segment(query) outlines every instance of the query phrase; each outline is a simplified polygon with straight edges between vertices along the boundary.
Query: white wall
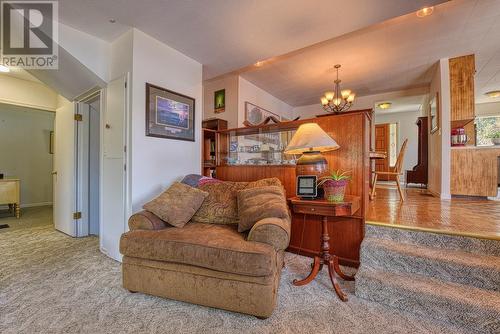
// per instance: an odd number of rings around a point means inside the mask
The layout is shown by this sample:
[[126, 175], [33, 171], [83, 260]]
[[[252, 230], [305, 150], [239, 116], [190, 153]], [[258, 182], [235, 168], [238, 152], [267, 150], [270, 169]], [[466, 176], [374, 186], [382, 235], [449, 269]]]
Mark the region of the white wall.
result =
[[0, 172], [7, 176], [16, 177], [21, 180], [21, 206], [47, 205], [52, 203], [52, 181], [53, 155], [49, 153], [50, 133], [54, 128], [54, 113], [50, 112], [4, 104], [0, 104]]
[[[449, 62], [447, 58], [439, 59], [430, 87], [429, 100], [438, 93], [439, 95], [440, 114], [439, 121], [439, 130], [429, 135], [429, 175], [428, 190], [444, 199], [451, 199], [450, 188], [451, 158], [451, 145], [450, 141], [451, 125], [451, 106], [449, 68]], [[428, 100], [424, 105], [428, 116]]]
[[[143, 204], [158, 195], [173, 182], [190, 173], [200, 173], [201, 163], [201, 146], [200, 142], [202, 111], [202, 65], [190, 58], [134, 28], [133, 35], [133, 62], [132, 85], [132, 132], [131, 145], [132, 155], [132, 185], [131, 189], [132, 199], [132, 207], [134, 211], [140, 210]], [[195, 98], [195, 142], [149, 137], [145, 137], [145, 86], [146, 82]]]
[[492, 103], [486, 103], [476, 104], [475, 106], [475, 110], [476, 116], [496, 116], [500, 115], [500, 102], [494, 102]]
[[0, 103], [4, 103], [50, 111], [55, 111], [57, 107], [58, 94], [48, 87], [38, 82], [30, 81], [19, 79], [6, 75], [0, 74]]
[[[373, 109], [376, 103], [382, 101], [393, 100], [404, 97], [408, 97], [428, 94], [429, 88], [427, 87], [421, 87], [410, 89], [397, 91], [372, 95], [356, 97], [356, 98], [350, 110], [354, 110]], [[318, 103], [310, 105], [300, 106], [293, 108], [293, 117], [299, 116], [303, 119], [310, 118], [327, 113], [322, 108], [322, 107], [318, 98]]]
[[287, 104], [241, 77], [239, 77], [238, 100], [238, 126], [242, 126], [245, 119], [245, 102], [247, 101], [276, 114], [285, 117], [289, 119], [293, 118], [293, 107]]
[[[225, 76], [216, 80], [205, 81], [203, 84], [203, 119], [214, 117], [227, 120], [229, 129], [238, 127], [238, 88], [239, 76], [235, 74]], [[214, 114], [214, 92], [225, 88], [225, 111], [222, 113]]]
[[[375, 124], [393, 123], [397, 123], [399, 131], [398, 134], [398, 153], [403, 141], [407, 138], [408, 140], [407, 149], [403, 166], [404, 171], [412, 169], [418, 162], [418, 128], [416, 124], [416, 119], [420, 116], [420, 112], [418, 110], [413, 112], [403, 112], [382, 114], [379, 112], [375, 113]], [[401, 178], [405, 183], [405, 174]]]
[[109, 68], [111, 47], [110, 43], [96, 37], [75, 29], [64, 24], [58, 22], [59, 34], [59, 45], [67, 51], [74, 57], [103, 80], [108, 82], [109, 78]]

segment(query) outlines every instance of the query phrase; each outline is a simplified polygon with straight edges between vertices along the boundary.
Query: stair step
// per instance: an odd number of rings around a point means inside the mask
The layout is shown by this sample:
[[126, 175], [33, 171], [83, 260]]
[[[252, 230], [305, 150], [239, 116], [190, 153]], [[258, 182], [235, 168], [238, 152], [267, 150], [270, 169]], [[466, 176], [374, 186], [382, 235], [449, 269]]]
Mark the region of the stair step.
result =
[[417, 245], [401, 243], [386, 239], [376, 239], [372, 237], [366, 237], [361, 245], [360, 260], [364, 267], [396, 273], [408, 273], [422, 275], [451, 282], [469, 285], [479, 288], [500, 291], [500, 257], [475, 254], [454, 250], [445, 250]]
[[394, 227], [390, 227], [366, 224], [365, 236], [380, 239], [385, 239], [395, 241], [401, 243], [405, 243], [436, 248], [470, 252], [471, 253], [485, 255], [500, 256], [500, 240], [493, 240], [462, 236], [410, 230]]
[[473, 332], [500, 333], [500, 293], [496, 291], [486, 290], [454, 283], [445, 282], [431, 278], [408, 274], [396, 274], [378, 270], [373, 270], [361, 267], [356, 276], [355, 292], [356, 296], [376, 302], [405, 311], [409, 311], [423, 318], [430, 318], [467, 329]]

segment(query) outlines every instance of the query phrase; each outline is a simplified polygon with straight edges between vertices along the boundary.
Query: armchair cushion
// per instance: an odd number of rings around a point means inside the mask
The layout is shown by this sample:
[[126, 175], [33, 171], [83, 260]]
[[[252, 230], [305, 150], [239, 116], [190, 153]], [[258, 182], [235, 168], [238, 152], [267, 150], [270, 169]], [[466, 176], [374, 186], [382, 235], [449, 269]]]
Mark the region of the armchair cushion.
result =
[[154, 214], [171, 225], [178, 227], [183, 227], [193, 216], [200, 207], [205, 199], [208, 195], [208, 193], [198, 189], [182, 183], [176, 182], [158, 197], [147, 203], [142, 207], [146, 210]]
[[265, 218], [280, 218], [284, 219], [288, 218], [288, 210], [283, 187], [279, 186], [266, 186], [264, 187], [250, 188], [239, 191], [237, 197], [239, 221], [238, 224], [238, 232], [244, 232], [251, 229], [255, 223]]
[[167, 223], [166, 223], [158, 217], [152, 213], [148, 211], [143, 210], [131, 216], [128, 221], [129, 229], [132, 230], [158, 230], [163, 229], [167, 227]]
[[129, 257], [191, 265], [224, 272], [257, 277], [270, 275], [277, 269], [277, 259], [275, 250], [270, 245], [256, 242], [247, 242], [244, 234], [238, 233], [235, 225], [224, 225], [189, 223], [182, 229], [168, 228], [157, 231], [148, 231], [142, 230], [130, 231], [122, 235], [120, 242], [120, 252], [124, 255]]
[[259, 221], [253, 226], [248, 235], [247, 240], [252, 241], [264, 243], [273, 246], [277, 250], [284, 250], [288, 247], [290, 239], [290, 235], [291, 223], [289, 218], [284, 219], [276, 218], [266, 218]]
[[251, 182], [234, 182], [226, 181], [214, 183], [209, 183], [199, 186], [199, 189], [210, 193], [192, 219], [193, 222], [201, 223], [224, 224], [238, 224], [238, 210], [237, 197], [238, 191], [245, 189], [272, 185], [281, 186], [281, 182], [276, 178], [269, 178]]

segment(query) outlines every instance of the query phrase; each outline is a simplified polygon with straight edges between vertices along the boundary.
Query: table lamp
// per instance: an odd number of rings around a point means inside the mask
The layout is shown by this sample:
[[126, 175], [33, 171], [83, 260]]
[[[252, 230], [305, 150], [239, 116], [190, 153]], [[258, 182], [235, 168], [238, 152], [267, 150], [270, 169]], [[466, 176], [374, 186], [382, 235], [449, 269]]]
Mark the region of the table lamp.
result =
[[301, 154], [301, 157], [297, 160], [296, 169], [296, 175], [315, 175], [319, 178], [328, 173], [328, 165], [327, 161], [321, 153], [323, 152], [335, 150], [340, 148], [336, 141], [331, 137], [316, 123], [305, 123], [299, 127], [286, 148], [284, 152], [286, 154]]

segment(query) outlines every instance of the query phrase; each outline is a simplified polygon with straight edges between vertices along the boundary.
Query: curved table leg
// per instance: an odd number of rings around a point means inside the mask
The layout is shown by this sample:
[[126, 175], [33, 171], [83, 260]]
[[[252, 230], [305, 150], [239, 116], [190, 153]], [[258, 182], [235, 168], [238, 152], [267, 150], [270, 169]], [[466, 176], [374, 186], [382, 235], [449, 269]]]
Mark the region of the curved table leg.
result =
[[339, 265], [338, 257], [334, 255], [332, 260], [330, 261], [333, 262], [333, 268], [338, 275], [343, 279], [349, 281], [354, 281], [355, 279], [355, 277], [350, 275], [348, 275], [342, 272]]
[[335, 271], [334, 267], [333, 260], [330, 260], [329, 264], [328, 262], [328, 270], [330, 278], [330, 279], [337, 294], [342, 301], [348, 301], [348, 298], [346, 294], [342, 291], [340, 286], [338, 283], [336, 278], [335, 277]]
[[305, 285], [311, 282], [317, 275], [320, 269], [320, 261], [319, 257], [315, 256], [313, 265], [312, 270], [309, 275], [305, 278], [301, 280], [294, 280], [293, 283], [296, 286], [300, 286]]

